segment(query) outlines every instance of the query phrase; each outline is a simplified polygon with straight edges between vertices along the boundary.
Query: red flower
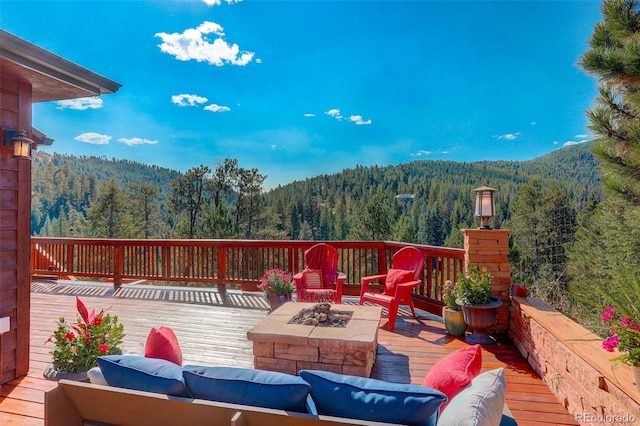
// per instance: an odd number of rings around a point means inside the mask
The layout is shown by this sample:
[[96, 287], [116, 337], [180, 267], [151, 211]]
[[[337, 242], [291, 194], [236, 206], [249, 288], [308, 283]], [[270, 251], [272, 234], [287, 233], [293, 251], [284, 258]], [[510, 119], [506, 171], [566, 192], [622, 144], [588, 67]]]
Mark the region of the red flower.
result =
[[92, 325], [98, 327], [102, 324], [103, 319], [100, 317], [96, 316], [93, 320], [93, 321]]
[[67, 332], [65, 336], [67, 340], [72, 341], [74, 340], [76, 336], [75, 335], [73, 332], [69, 331], [70, 332]]
[[101, 344], [99, 347], [99, 351], [103, 354], [107, 353], [108, 349], [108, 345], [104, 344]]

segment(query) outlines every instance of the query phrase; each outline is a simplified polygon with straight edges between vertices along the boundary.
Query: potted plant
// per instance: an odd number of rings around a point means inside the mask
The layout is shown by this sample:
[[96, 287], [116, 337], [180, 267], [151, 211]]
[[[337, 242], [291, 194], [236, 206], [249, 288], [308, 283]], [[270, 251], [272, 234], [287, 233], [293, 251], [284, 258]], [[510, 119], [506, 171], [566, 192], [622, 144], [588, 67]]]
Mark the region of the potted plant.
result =
[[601, 317], [602, 322], [609, 328], [609, 336], [602, 344], [603, 348], [609, 352], [619, 351], [623, 353], [612, 360], [614, 364], [622, 363], [631, 366], [633, 371], [637, 389], [640, 393], [640, 321], [636, 318], [621, 314], [617, 312], [615, 306], [609, 306], [604, 311]]
[[45, 343], [54, 343], [55, 347], [50, 353], [52, 357], [52, 364], [44, 370], [45, 378], [53, 380], [64, 378], [86, 381], [88, 371], [92, 368], [97, 366], [97, 358], [103, 355], [122, 354], [120, 347], [125, 336], [123, 325], [118, 322], [118, 317], [100, 311], [97, 315], [93, 309], [90, 314], [84, 303], [76, 295], [76, 306], [79, 315], [77, 322], [67, 322], [63, 317], [59, 318], [58, 327], [50, 338]]
[[486, 345], [495, 343], [495, 339], [487, 334], [487, 330], [497, 323], [497, 308], [502, 305], [502, 301], [495, 297], [491, 296], [491, 288], [492, 278], [486, 268], [480, 270], [475, 264], [469, 264], [467, 268], [467, 274], [459, 278], [456, 284], [456, 300], [462, 307], [466, 324], [472, 329], [472, 333], [465, 337], [465, 341], [472, 344], [477, 344]]
[[258, 286], [264, 293], [269, 302], [272, 312], [286, 302], [291, 301], [292, 295], [295, 291], [295, 286], [293, 282], [293, 274], [285, 272], [281, 269], [276, 268], [266, 271], [262, 278], [261, 282]]
[[443, 306], [442, 315], [445, 327], [448, 333], [454, 336], [460, 336], [464, 335], [467, 327], [467, 325], [464, 320], [464, 315], [462, 310], [462, 306], [457, 303], [456, 288], [454, 284], [449, 280], [447, 280], [443, 288], [443, 300], [446, 306]]

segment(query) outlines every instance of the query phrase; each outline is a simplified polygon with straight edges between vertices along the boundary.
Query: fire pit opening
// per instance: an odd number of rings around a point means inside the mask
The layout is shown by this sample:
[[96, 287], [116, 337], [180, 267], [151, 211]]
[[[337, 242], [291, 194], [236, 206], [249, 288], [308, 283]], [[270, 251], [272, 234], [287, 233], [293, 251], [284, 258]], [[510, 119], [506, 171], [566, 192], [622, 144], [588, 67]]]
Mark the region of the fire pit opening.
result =
[[308, 308], [303, 309], [296, 314], [289, 320], [288, 324], [298, 324], [325, 327], [332, 327], [345, 328], [349, 322], [353, 314], [353, 311], [340, 311], [335, 309], [331, 309], [332, 304], [326, 303], [320, 303]]

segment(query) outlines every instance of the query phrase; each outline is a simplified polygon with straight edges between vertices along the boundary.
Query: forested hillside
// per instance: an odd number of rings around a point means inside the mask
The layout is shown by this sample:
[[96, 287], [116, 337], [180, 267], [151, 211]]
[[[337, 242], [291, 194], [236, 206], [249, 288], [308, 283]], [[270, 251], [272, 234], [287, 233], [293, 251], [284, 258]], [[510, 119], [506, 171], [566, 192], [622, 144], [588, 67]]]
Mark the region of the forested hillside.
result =
[[161, 167], [124, 160], [108, 159], [103, 157], [76, 156], [63, 154], [38, 152], [33, 159], [32, 231], [33, 235], [52, 236], [84, 236], [84, 221], [91, 203], [97, 199], [99, 186], [113, 178], [119, 186], [124, 188], [128, 185], [149, 185], [157, 188], [158, 194], [157, 200], [160, 211], [164, 212], [166, 200], [170, 189], [169, 183], [179, 177], [179, 172]]
[[[286, 212], [291, 221], [288, 238], [339, 239], [389, 239], [438, 245], [460, 246], [461, 241], [460, 228], [472, 226], [476, 220], [473, 215], [475, 188], [485, 185], [498, 189], [495, 226], [500, 227], [510, 219], [511, 206], [524, 183], [536, 180], [544, 192], [554, 185], [564, 190], [572, 207], [580, 212], [589, 198], [600, 200], [600, 183], [595, 161], [590, 151], [591, 144], [581, 144], [557, 150], [550, 154], [530, 161], [487, 161], [470, 163], [447, 161], [416, 161], [395, 166], [356, 167], [333, 175], [323, 175], [277, 188], [265, 194], [265, 205], [276, 206], [279, 212]], [[381, 208], [392, 219], [390, 224], [380, 223], [374, 229], [363, 222]], [[396, 195], [409, 194], [408, 201], [396, 200]]]
[[[332, 175], [324, 175], [284, 185], [261, 194], [259, 211], [251, 220], [251, 231], [240, 232], [238, 223], [223, 232], [214, 228], [225, 221], [218, 217], [218, 225], [198, 226], [195, 222], [193, 234], [196, 238], [232, 237], [332, 240], [353, 239], [389, 239], [438, 245], [461, 246], [460, 228], [473, 226], [474, 188], [487, 185], [497, 189], [497, 215], [493, 226], [500, 227], [511, 218], [510, 208], [523, 184], [536, 179], [543, 191], [555, 185], [565, 190], [572, 207], [579, 212], [590, 197], [600, 200], [600, 183], [590, 144], [580, 144], [555, 151], [545, 156], [526, 162], [505, 161], [461, 162], [436, 160], [416, 161], [395, 166], [354, 167]], [[32, 230], [35, 235], [50, 236], [89, 236], [87, 220], [90, 206], [98, 200], [99, 187], [111, 181], [130, 200], [142, 194], [141, 185], [154, 192], [145, 198], [157, 207], [153, 237], [186, 237], [175, 230], [180, 214], [168, 215], [172, 184], [185, 175], [169, 169], [123, 160], [43, 153], [39, 152], [34, 161]], [[228, 186], [223, 203], [213, 201], [212, 188], [205, 185], [199, 221], [205, 223], [207, 215], [207, 203], [212, 210], [217, 203], [226, 210], [217, 214], [234, 215], [233, 204], [239, 192]], [[228, 172], [219, 167], [208, 177], [203, 170], [203, 179]], [[217, 177], [231, 181], [233, 176]]]

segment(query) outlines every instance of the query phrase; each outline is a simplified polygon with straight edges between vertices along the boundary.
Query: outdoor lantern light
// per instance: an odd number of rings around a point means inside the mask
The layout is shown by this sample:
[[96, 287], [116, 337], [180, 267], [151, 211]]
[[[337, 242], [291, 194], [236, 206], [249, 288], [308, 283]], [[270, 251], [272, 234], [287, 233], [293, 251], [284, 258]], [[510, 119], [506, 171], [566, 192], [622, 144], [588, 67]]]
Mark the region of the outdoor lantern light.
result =
[[26, 159], [30, 159], [30, 147], [33, 141], [27, 137], [25, 130], [5, 130], [2, 132], [3, 138], [3, 146], [10, 148], [12, 148], [14, 152], [13, 157], [18, 158]]
[[479, 229], [491, 229], [489, 225], [489, 221], [495, 214], [495, 206], [494, 193], [496, 189], [484, 186], [473, 190], [476, 192], [476, 197], [475, 216], [480, 217], [481, 219], [481, 225]]

